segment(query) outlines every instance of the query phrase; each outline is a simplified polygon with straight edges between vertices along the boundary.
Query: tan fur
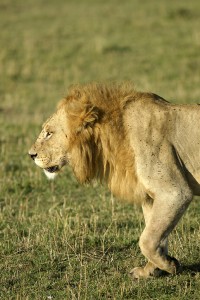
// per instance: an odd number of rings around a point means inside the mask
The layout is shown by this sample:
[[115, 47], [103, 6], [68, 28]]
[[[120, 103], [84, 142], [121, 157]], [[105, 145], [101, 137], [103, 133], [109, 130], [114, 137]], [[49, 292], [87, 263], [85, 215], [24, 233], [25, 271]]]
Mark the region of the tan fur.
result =
[[[140, 238], [140, 249], [149, 261], [144, 268], [133, 268], [132, 273], [135, 278], [152, 276], [157, 268], [172, 273], [177, 273], [178, 262], [168, 255], [167, 242], [167, 237], [177, 223], [192, 199], [192, 193], [200, 193], [199, 181], [200, 159], [194, 162], [194, 157], [189, 146], [185, 146], [183, 142], [192, 144], [193, 150], [196, 145], [194, 139], [200, 140], [200, 134], [193, 137], [190, 133], [194, 131], [188, 116], [195, 116], [196, 120], [200, 118], [200, 110], [198, 106], [172, 105], [159, 96], [149, 93], [137, 92], [131, 84], [92, 84], [71, 87], [66, 97], [59, 104], [56, 113], [44, 124], [43, 129], [30, 151], [30, 155], [34, 156], [36, 164], [45, 170], [46, 174], [52, 175], [52, 167], [57, 166], [53, 171], [55, 175], [67, 162], [71, 167], [79, 182], [86, 183], [96, 179], [107, 184], [114, 195], [120, 198], [143, 205], [146, 227]], [[197, 159], [199, 155], [200, 151], [196, 151]], [[184, 146], [188, 152], [184, 152]]]

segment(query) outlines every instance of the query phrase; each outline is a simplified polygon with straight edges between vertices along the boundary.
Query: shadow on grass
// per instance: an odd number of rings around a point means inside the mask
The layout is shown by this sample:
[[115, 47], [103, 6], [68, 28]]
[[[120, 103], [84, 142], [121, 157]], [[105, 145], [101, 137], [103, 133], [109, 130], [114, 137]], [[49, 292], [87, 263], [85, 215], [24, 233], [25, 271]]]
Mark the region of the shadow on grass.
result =
[[[200, 272], [200, 263], [196, 263], [198, 264], [187, 265], [181, 266], [179, 271], [178, 274], [179, 275], [183, 274], [181, 273], [192, 274], [190, 275], [194, 276], [198, 273]], [[160, 277], [158, 278], [163, 277], [169, 276], [171, 275], [167, 272], [163, 270], [157, 269], [155, 269], [154, 272], [154, 277]]]
[[195, 273], [199, 273], [200, 271], [200, 263], [195, 263], [197, 264], [194, 264], [182, 266], [182, 272], [192, 273], [193, 276]]
[[[180, 272], [177, 273], [181, 275], [182, 273], [191, 274], [193, 276], [194, 276], [198, 273], [200, 273], [200, 263], [196, 263], [198, 264], [184, 265], [182, 265], [180, 269]], [[158, 271], [155, 275], [155, 276], [159, 277], [163, 277], [171, 275], [170, 274], [164, 271], [162, 271], [158, 269]]]

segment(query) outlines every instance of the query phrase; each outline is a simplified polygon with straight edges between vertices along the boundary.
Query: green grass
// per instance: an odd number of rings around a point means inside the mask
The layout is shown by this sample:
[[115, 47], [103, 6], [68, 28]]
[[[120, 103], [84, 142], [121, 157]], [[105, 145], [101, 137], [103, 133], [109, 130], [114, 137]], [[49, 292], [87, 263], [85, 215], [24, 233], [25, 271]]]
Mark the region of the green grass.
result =
[[200, 207], [198, 197], [191, 205], [180, 224], [170, 237], [170, 252], [183, 263], [183, 273], [177, 276], [170, 276], [144, 281], [132, 281], [128, 274], [131, 267], [146, 263], [138, 248], [138, 239], [144, 225], [140, 209], [113, 199], [106, 188], [100, 186], [88, 187], [80, 187], [67, 167], [55, 182], [49, 182], [38, 167], [37, 169], [27, 155], [27, 151], [37, 135], [44, 120], [53, 112], [58, 100], [65, 94], [68, 86], [72, 83], [107, 80], [132, 80], [138, 89], [152, 91], [174, 102], [190, 103], [200, 101], [200, 35], [199, 30], [200, 4], [198, 0], [167, 1], [89, 0], [80, 1], [76, 0], [34, 0], [0, 0], [0, 175], [0, 299], [145, 299], [200, 299], [199, 220]]

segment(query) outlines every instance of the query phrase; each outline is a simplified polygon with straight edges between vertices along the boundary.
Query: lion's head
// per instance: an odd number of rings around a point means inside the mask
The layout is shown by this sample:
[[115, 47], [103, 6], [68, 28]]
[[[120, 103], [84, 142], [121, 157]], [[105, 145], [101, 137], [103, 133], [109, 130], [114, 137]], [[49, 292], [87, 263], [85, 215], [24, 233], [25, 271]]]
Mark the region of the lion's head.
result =
[[[94, 141], [94, 126], [100, 115], [100, 111], [95, 106], [91, 104], [88, 98], [86, 100], [84, 93], [81, 95], [78, 88], [72, 90], [70, 94], [59, 103], [57, 110], [43, 125], [43, 128], [36, 141], [29, 151], [30, 156], [38, 166], [42, 168], [49, 179], [54, 179], [63, 166], [67, 163], [71, 165], [76, 176], [80, 182], [84, 182], [89, 181], [95, 177], [94, 165], [97, 160], [97, 155], [98, 151], [97, 146]], [[97, 151], [95, 157], [94, 155], [93, 151]]]

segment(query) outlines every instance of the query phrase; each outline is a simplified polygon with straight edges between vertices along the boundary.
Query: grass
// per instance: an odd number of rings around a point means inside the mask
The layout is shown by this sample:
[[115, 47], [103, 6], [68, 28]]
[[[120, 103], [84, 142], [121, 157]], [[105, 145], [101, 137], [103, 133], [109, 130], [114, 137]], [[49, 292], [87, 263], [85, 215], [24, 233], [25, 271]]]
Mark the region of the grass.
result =
[[200, 91], [200, 60], [199, 56], [200, 42], [199, 24], [200, 4], [197, 0], [185, 1], [139, 1], [99, 0], [95, 1], [61, 0], [54, 1], [36, 0], [1, 0], [0, 9], [0, 149], [0, 299], [160, 299], [199, 299], [200, 288], [199, 265], [199, 243], [200, 231], [198, 218], [200, 210], [198, 198], [191, 205], [180, 224], [171, 236], [170, 251], [183, 263], [183, 274], [133, 283], [128, 274], [130, 269], [145, 262], [138, 246], [138, 239], [144, 225], [140, 209], [125, 203], [120, 203], [110, 195], [106, 188], [100, 186], [82, 187], [77, 183], [67, 168], [55, 182], [49, 182], [28, 158], [27, 151], [40, 130], [42, 122], [53, 112], [57, 102], [65, 93], [69, 84], [97, 80], [133, 80], [138, 89], [152, 91], [172, 101], [185, 103], [198, 102]]

